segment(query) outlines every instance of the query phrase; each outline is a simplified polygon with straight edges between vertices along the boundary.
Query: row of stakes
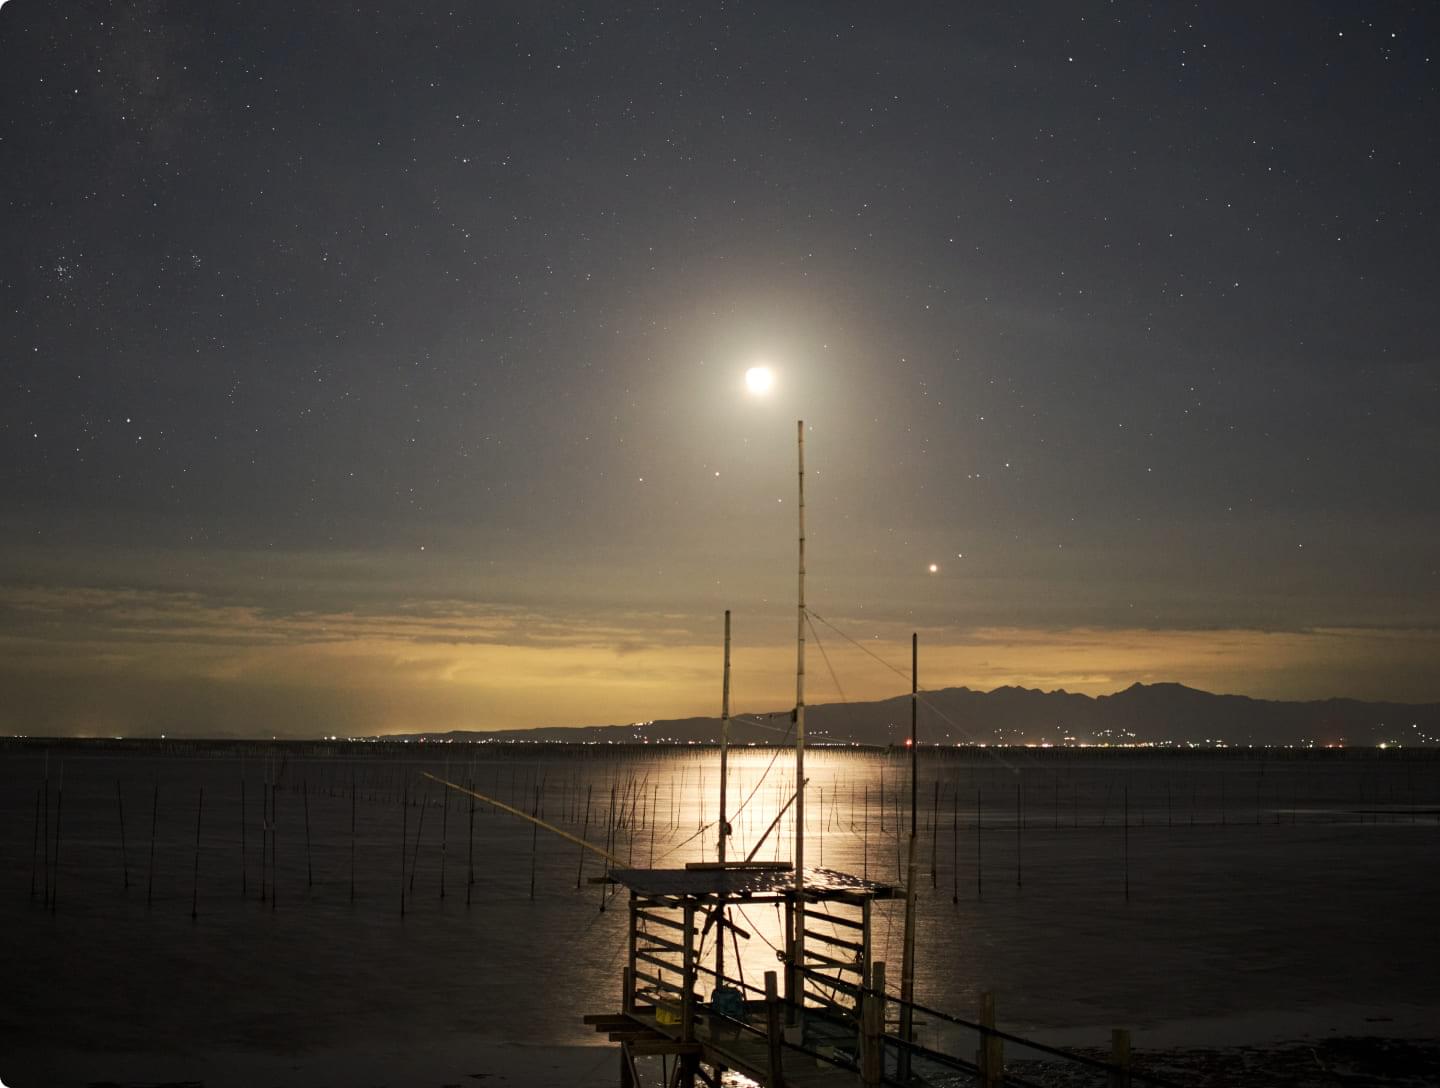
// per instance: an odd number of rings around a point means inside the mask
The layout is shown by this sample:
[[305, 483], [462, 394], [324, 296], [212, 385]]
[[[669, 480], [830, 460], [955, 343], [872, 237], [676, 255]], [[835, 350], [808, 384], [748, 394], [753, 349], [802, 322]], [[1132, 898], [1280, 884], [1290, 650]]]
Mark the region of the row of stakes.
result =
[[[51, 834], [48, 773], [36, 792], [30, 895], [32, 900], [39, 894], [50, 913], [56, 911], [64, 808], [64, 779], [62, 766]], [[654, 864], [656, 814], [660, 807], [659, 785], [631, 777], [620, 794], [612, 784], [609, 811], [605, 819], [607, 853], [616, 847], [622, 832], [626, 831], [632, 861], [637, 830], [650, 830], [650, 861]], [[261, 795], [261, 865], [259, 898], [275, 909], [276, 782], [267, 777]], [[413, 890], [430, 791], [422, 798], [416, 835], [412, 845], [408, 829], [411, 798], [407, 785], [401, 794], [402, 821], [399, 910], [403, 917]], [[984, 790], [977, 787], [975, 799], [975, 891], [978, 898], [984, 897]], [[927, 830], [931, 843], [931, 887], [938, 887], [938, 860], [941, 819], [941, 782], [935, 780]], [[1023, 840], [1028, 818], [1023, 788], [1017, 781], [1015, 792], [1015, 885], [1023, 888]], [[198, 918], [201, 839], [204, 816], [204, 786], [197, 792], [192, 880], [191, 917]], [[951, 796], [952, 902], [959, 902], [960, 785], [957, 781]], [[828, 809], [823, 786], [819, 787], [822, 866], [824, 829], [845, 829], [839, 810], [841, 792], [832, 782]], [[582, 817], [577, 780], [565, 817], [581, 826], [581, 839], [587, 838], [591, 821], [594, 783], [587, 783]], [[1124, 898], [1130, 897], [1129, 860], [1130, 796], [1128, 784], [1121, 789], [1122, 866]], [[160, 784], [153, 785], [146, 906], [153, 904]], [[245, 780], [242, 776], [240, 796], [241, 897], [249, 896], [248, 842]], [[348, 794], [350, 802], [350, 900], [355, 900], [356, 800], [360, 792], [352, 775]], [[123, 789], [116, 779], [116, 796], [124, 889], [130, 886]], [[863, 791], [863, 877], [869, 879], [871, 790], [867, 784]], [[469, 815], [466, 902], [469, 906], [474, 882], [473, 843], [476, 799], [468, 797]], [[308, 780], [301, 787], [306, 841], [307, 888], [313, 883]], [[895, 790], [891, 831], [895, 831], [897, 883], [901, 878], [900, 826], [903, 822], [899, 794]], [[446, 897], [444, 854], [447, 848], [449, 803], [442, 803], [440, 898]], [[530, 896], [534, 898], [539, 826], [532, 825]], [[543, 816], [544, 779], [533, 784], [532, 816]], [[680, 824], [673, 783], [666, 815], [671, 829]], [[1166, 827], [1176, 826], [1172, 790], [1166, 783]], [[1053, 827], [1062, 827], [1058, 776], [1055, 781]], [[886, 806], [882, 784], [878, 810], [881, 835], [886, 833]], [[582, 847], [576, 881], [577, 890], [584, 879], [585, 852]], [[1071, 827], [1079, 827], [1078, 788]], [[695, 838], [708, 827], [701, 811]], [[1187, 823], [1195, 825], [1194, 795]], [[784, 782], [776, 785], [777, 795], [783, 795], [789, 787]], [[851, 787], [852, 833], [856, 797]], [[1222, 801], [1220, 824], [1229, 820]], [[608, 882], [602, 878], [602, 911]], [[511, 800], [519, 792], [512, 775]], [[1260, 822], [1260, 806], [1256, 803], [1255, 824]], [[1102, 812], [1100, 827], [1109, 818]]]

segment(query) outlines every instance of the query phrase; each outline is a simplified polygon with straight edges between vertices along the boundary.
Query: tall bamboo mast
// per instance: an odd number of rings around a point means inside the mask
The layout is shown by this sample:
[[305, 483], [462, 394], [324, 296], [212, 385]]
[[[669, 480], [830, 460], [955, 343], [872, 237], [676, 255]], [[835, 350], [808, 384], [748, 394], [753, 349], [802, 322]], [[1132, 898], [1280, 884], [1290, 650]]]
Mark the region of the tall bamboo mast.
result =
[[731, 612], [728, 608], [724, 614], [724, 649], [723, 658], [721, 740], [720, 765], [719, 834], [716, 859], [723, 866], [726, 860], [728, 829], [727, 816], [728, 740], [730, 721], [731, 626]]
[[[728, 739], [730, 719], [731, 625], [731, 612], [728, 608], [724, 614], [724, 637], [720, 769], [719, 828], [717, 854], [722, 880], [727, 856], [727, 842], [729, 831], [727, 812], [728, 778]], [[717, 986], [724, 983], [725, 927], [723, 894], [717, 907], [719, 914], [717, 929], [716, 958]]]
[[[916, 867], [917, 828], [918, 738], [916, 729], [918, 701], [918, 633], [912, 633], [911, 748], [911, 804], [902, 959], [901, 1012], [900, 1036], [907, 1042], [912, 1040], [916, 906], [917, 892]], [[911, 1052], [907, 1047], [898, 1054], [902, 1079], [909, 1075]]]
[[798, 588], [796, 698], [795, 718], [796, 730], [796, 824], [794, 857], [796, 901], [794, 913], [793, 965], [795, 972], [795, 999], [798, 1006], [803, 1006], [804, 920], [804, 835], [805, 829], [804, 806], [805, 780], [804, 768], [805, 714], [805, 629], [806, 619], [805, 584], [804, 424], [802, 420], [797, 422], [798, 479]]

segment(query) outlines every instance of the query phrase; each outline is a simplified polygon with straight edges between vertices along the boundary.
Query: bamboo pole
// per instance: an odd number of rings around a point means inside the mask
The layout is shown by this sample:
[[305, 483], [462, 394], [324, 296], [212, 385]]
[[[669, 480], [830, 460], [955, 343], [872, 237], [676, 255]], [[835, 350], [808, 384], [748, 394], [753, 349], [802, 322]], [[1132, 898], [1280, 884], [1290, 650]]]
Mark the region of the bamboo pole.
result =
[[911, 736], [910, 833], [908, 842], [902, 958], [900, 1036], [907, 1045], [898, 1051], [899, 1077], [902, 1082], [909, 1080], [912, 1054], [908, 1046], [913, 1040], [914, 971], [916, 908], [918, 896], [916, 873], [918, 786], [918, 745], [917, 722], [918, 684], [918, 633], [912, 633]]
[[536, 823], [541, 827], [567, 840], [604, 857], [614, 865], [622, 865], [621, 860], [613, 854], [571, 834], [556, 826], [488, 796], [468, 790], [461, 786], [437, 777], [427, 772], [422, 772], [423, 776], [443, 786], [460, 792], [473, 794], [475, 799], [522, 819]]
[[1112, 1031], [1112, 1040], [1110, 1061], [1109, 1088], [1130, 1088], [1132, 1082], [1131, 1071], [1131, 1043], [1129, 1030], [1115, 1027]]
[[532, 850], [531, 854], [529, 898], [533, 901], [535, 896], [537, 856], [538, 852], [538, 833], [540, 825], [539, 813], [541, 786], [537, 783], [534, 788], [534, 803], [532, 823]]
[[123, 794], [120, 779], [116, 778], [116, 789], [122, 859], [123, 888], [128, 891], [129, 884], [128, 877], [128, 858], [127, 853], [123, 801]]
[[1016, 795], [1016, 888], [1022, 887], [1023, 843], [1023, 825], [1022, 786], [1019, 772], [1017, 772]]
[[862, 1000], [862, 1024], [863, 1040], [861, 1060], [861, 1070], [862, 1082], [866, 1085], [878, 1085], [882, 1083], [884, 1068], [885, 984], [885, 962], [876, 962], [872, 966]]
[[241, 790], [241, 805], [240, 809], [241, 815], [240, 827], [241, 835], [242, 891], [242, 899], [247, 898], [247, 866], [245, 780], [242, 767]]
[[303, 801], [306, 843], [307, 877], [307, 890], [313, 886], [313, 863], [308, 798], [308, 778], [302, 780], [302, 797]]
[[804, 948], [804, 843], [805, 821], [804, 796], [806, 785], [804, 762], [805, 736], [805, 626], [806, 618], [805, 581], [806, 569], [805, 556], [804, 443], [804, 421], [797, 421], [798, 488], [798, 583], [796, 697], [795, 715], [796, 737], [795, 754], [796, 813], [794, 857], [795, 877], [795, 897], [793, 955], [787, 980], [787, 996], [803, 1004], [803, 984], [799, 972], [803, 967], [805, 953]]
[[448, 820], [449, 800], [448, 796], [442, 794], [442, 829], [441, 862], [439, 897], [443, 902], [446, 896], [446, 875], [448, 848]]
[[938, 888], [938, 818], [940, 798], [940, 788], [939, 773], [937, 768], [937, 776], [934, 782], [934, 790], [931, 826], [932, 849], [931, 856], [931, 867], [932, 888]]
[[418, 853], [423, 835], [423, 829], [428, 803], [428, 785], [422, 795], [419, 818], [417, 822], [417, 835], [411, 855], [410, 870], [408, 886], [410, 893], [414, 892], [416, 873], [418, 866]]
[[953, 798], [952, 809], [952, 904], [958, 904], [958, 888], [959, 884], [958, 853], [959, 824], [958, 820], [959, 802], [959, 781], [957, 777]]
[[[724, 613], [724, 632], [722, 678], [722, 699], [719, 808], [718, 817], [717, 859], [723, 870], [727, 857], [727, 841], [731, 831], [728, 821], [728, 746], [730, 719], [731, 629], [731, 610], [726, 609]], [[721, 927], [716, 944], [716, 970], [717, 986], [724, 983], [725, 942], [724, 937], [725, 904], [723, 894], [716, 905], [717, 917]]]
[[982, 1085], [986, 1088], [999, 1088], [1002, 1082], [1004, 1065], [1002, 1040], [992, 1033], [996, 1027], [995, 996], [992, 992], [986, 992], [981, 994], [981, 1005], [979, 1021], [982, 1029], [990, 1029], [981, 1033], [981, 1042], [976, 1062]]
[[983, 900], [983, 845], [982, 828], [983, 824], [982, 809], [982, 787], [977, 786], [976, 795], [976, 877], [977, 899]]
[[401, 806], [402, 810], [401, 861], [400, 884], [400, 913], [402, 920], [405, 915], [406, 885], [406, 860], [408, 848], [408, 785], [403, 789]]
[[[606, 860], [604, 876], [608, 880], [612, 863], [619, 864], [619, 860], [611, 853], [615, 840], [615, 816], [616, 786], [613, 780], [610, 786], [610, 803], [606, 821], [606, 843], [602, 854]], [[603, 880], [600, 884], [601, 895], [599, 908], [601, 912], [605, 912], [608, 889], [608, 883]]]
[[196, 833], [192, 877], [192, 909], [191, 913], [192, 921], [198, 917], [198, 881], [200, 854], [201, 825], [203, 810], [203, 800], [204, 790], [202, 785], [199, 790], [197, 805]]
[[764, 976], [767, 1025], [766, 1029], [768, 1054], [766, 1088], [783, 1088], [784, 1080], [783, 1071], [781, 1013], [780, 1002], [777, 990], [777, 980], [775, 971], [765, 971]]
[[862, 878], [868, 881], [868, 840], [869, 804], [870, 792], [868, 782], [864, 788], [864, 810], [862, 824]]
[[158, 781], [154, 784], [152, 799], [152, 821], [147, 884], [147, 909], [151, 906], [153, 899], [153, 890], [156, 844], [156, 832], [158, 817]]
[[271, 780], [269, 791], [270, 818], [269, 825], [270, 847], [270, 905], [272, 912], [276, 909], [278, 897], [277, 879], [278, 869], [277, 847], [278, 843], [278, 797], [277, 793], [278, 773]]
[[[473, 851], [474, 841], [474, 826], [475, 800], [472, 792], [468, 799], [467, 864], [466, 905], [470, 906], [474, 879]], [[472, 761], [471, 787], [473, 792], [474, 777]]]
[[349, 898], [353, 902], [355, 898], [356, 839], [356, 785], [354, 764], [351, 768], [350, 810], [350, 830], [351, 834], [350, 853], [350, 877]]
[[270, 815], [271, 797], [270, 776], [271, 770], [267, 759], [262, 775], [262, 843], [262, 862], [260, 878], [260, 902], [268, 902], [270, 871], [268, 867], [270, 863], [271, 832]]
[[50, 900], [49, 904], [51, 913], [55, 913], [58, 890], [59, 859], [62, 834], [63, 794], [63, 761], [57, 793], [57, 797], [54, 850], [52, 860], [52, 866], [53, 872], [50, 883]]
[[38, 872], [38, 866], [41, 843], [41, 819], [42, 795], [41, 786], [36, 786], [34, 819], [32, 839], [32, 871], [30, 889], [30, 898], [33, 902], [36, 891]]
[[50, 900], [51, 868], [49, 817], [49, 783], [48, 768], [49, 754], [47, 750], [43, 783], [44, 796], [43, 811], [42, 847], [44, 865], [43, 870], [43, 893], [42, 906], [47, 908]]
[[[587, 838], [593, 792], [593, 783], [587, 783], [586, 797], [581, 838], [582, 842]], [[579, 849], [579, 856], [575, 888], [579, 890], [582, 882], [586, 852], [583, 844]], [[652, 844], [653, 842], [653, 823], [652, 825]], [[471, 803], [473, 812], [473, 796]]]

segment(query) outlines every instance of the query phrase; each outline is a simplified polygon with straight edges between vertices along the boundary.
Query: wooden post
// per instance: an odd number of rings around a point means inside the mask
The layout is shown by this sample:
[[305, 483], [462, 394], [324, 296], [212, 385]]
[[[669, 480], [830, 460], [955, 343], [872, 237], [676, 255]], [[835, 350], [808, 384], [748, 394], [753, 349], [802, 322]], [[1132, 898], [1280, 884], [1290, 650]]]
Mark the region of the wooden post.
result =
[[350, 799], [350, 829], [351, 833], [350, 856], [350, 881], [349, 898], [353, 902], [355, 895], [356, 832], [356, 785], [354, 768], [352, 763]]
[[952, 904], [958, 904], [958, 836], [959, 782], [957, 777], [953, 799], [952, 810]]
[[937, 776], [934, 783], [934, 791], [932, 811], [932, 846], [931, 867], [932, 889], [938, 888], [938, 817], [940, 798], [940, 788], [939, 771], [937, 767]]
[[[588, 825], [590, 818], [593, 789], [593, 783], [587, 784], [586, 802], [583, 821], [581, 840], [588, 840]], [[579, 859], [577, 872], [576, 889], [579, 890], [582, 882], [586, 850], [582, 845], [579, 849]]]
[[55, 911], [58, 888], [58, 875], [62, 825], [63, 801], [63, 761], [57, 798], [54, 850], [52, 860], [53, 873], [50, 884], [50, 899], [49, 904], [52, 915]]
[[308, 779], [302, 779], [302, 794], [304, 813], [306, 844], [307, 870], [307, 890], [313, 886], [313, 868], [312, 849], [308, 800]]
[[976, 874], [977, 899], [983, 899], [983, 851], [982, 828], [982, 788], [977, 786], [976, 801]]
[[472, 760], [472, 773], [470, 785], [471, 792], [468, 809], [466, 905], [470, 906], [474, 879], [473, 853], [475, 800], [474, 793], [475, 786], [473, 771], [473, 758]]
[[43, 783], [44, 796], [42, 817], [43, 825], [42, 830], [43, 878], [43, 889], [42, 906], [48, 907], [50, 899], [51, 866], [50, 847], [48, 788], [48, 751], [46, 757], [46, 768]]
[[1017, 772], [1016, 795], [1016, 843], [1017, 847], [1016, 864], [1016, 882], [1017, 888], [1022, 887], [1023, 833], [1022, 783], [1019, 772]]
[[884, 1072], [885, 975], [885, 963], [877, 962], [872, 966], [863, 995], [861, 1022], [862, 1026], [861, 1070], [862, 1082], [867, 1085], [881, 1085]]
[[120, 838], [122, 853], [122, 864], [123, 888], [128, 891], [128, 861], [126, 843], [123, 801], [123, 794], [120, 781], [117, 777], [116, 784], [118, 812], [119, 816]]
[[269, 767], [267, 762], [262, 774], [262, 818], [261, 822], [262, 840], [262, 863], [260, 877], [260, 902], [266, 901], [268, 896], [268, 872], [270, 840], [270, 800]]
[[[982, 1032], [979, 1050], [977, 1054], [977, 1064], [983, 1088], [997, 1088], [1003, 1083], [1003, 1044], [1001, 1040], [988, 1032]], [[994, 992], [986, 992], [981, 994], [981, 1005], [979, 1022], [981, 1026], [992, 1030], [996, 1027], [995, 998]]]
[[777, 979], [775, 971], [768, 971], [764, 974], [766, 999], [768, 1056], [766, 1088], [783, 1088], [782, 1029], [782, 1021], [779, 997], [777, 991]]
[[688, 1043], [694, 1041], [695, 999], [695, 990], [697, 982], [696, 959], [695, 905], [693, 900], [687, 898], [683, 910], [683, 949], [681, 1023], [681, 1040]]
[[908, 882], [905, 891], [905, 919], [902, 950], [901, 1000], [899, 1034], [903, 1045], [897, 1052], [897, 1071], [901, 1082], [908, 1082], [910, 1076], [913, 1036], [913, 1020], [915, 936], [917, 899], [915, 855], [916, 847], [916, 837], [912, 831], [909, 841], [907, 874]]
[[1109, 1076], [1109, 1088], [1131, 1088], [1131, 1043], [1129, 1030], [1115, 1027], [1112, 1031], [1111, 1058], [1111, 1068]]
[[[615, 820], [616, 786], [612, 781], [610, 792], [610, 805], [607, 817], [606, 842], [606, 859], [604, 876], [608, 879], [610, 872], [610, 855], [613, 849]], [[606, 900], [609, 888], [608, 881], [602, 881], [599, 886], [601, 893], [599, 910], [603, 913], [606, 908]], [[673, 777], [672, 779], [672, 794], [673, 792]]]
[[638, 1088], [637, 1072], [635, 1068], [628, 1044], [622, 1043], [620, 1051], [620, 1088]]
[[[530, 880], [529, 897], [532, 901], [535, 897], [536, 875], [536, 865], [538, 849], [538, 833], [539, 827], [538, 823], [532, 823], [532, 848], [530, 872]], [[537, 783], [534, 788], [534, 798], [532, 814], [538, 821], [541, 790], [541, 786]]]
[[862, 824], [862, 879], [868, 880], [868, 833], [869, 803], [870, 791], [867, 783], [864, 789], [864, 810]]
[[241, 818], [240, 825], [242, 873], [242, 899], [247, 897], [247, 866], [245, 780], [242, 769], [240, 804], [240, 810]]
[[151, 906], [153, 899], [153, 886], [156, 838], [156, 832], [158, 813], [158, 782], [156, 782], [153, 789], [152, 806], [152, 829], [149, 856], [149, 866], [147, 882], [147, 909]]
[[270, 787], [270, 903], [272, 912], [277, 908], [277, 848], [278, 816], [277, 781], [272, 780]]
[[418, 865], [418, 853], [422, 837], [428, 799], [429, 786], [428, 781], [422, 794], [421, 809], [417, 826], [417, 836], [411, 856], [409, 880], [408, 885], [409, 891], [413, 894], [416, 872]]
[[446, 868], [448, 845], [448, 821], [449, 795], [442, 790], [442, 828], [441, 865], [439, 897], [443, 902], [446, 896]]
[[408, 785], [402, 790], [402, 834], [400, 842], [401, 846], [400, 913], [402, 920], [405, 914], [406, 886], [406, 857], [408, 849]]
[[638, 904], [633, 890], [629, 898], [628, 910], [629, 914], [628, 945], [628, 953], [627, 964], [622, 975], [622, 1010], [627, 1013], [634, 1013], [636, 1005], [636, 981], [635, 977], [637, 942], [637, 922]]
[[198, 917], [198, 880], [201, 834], [201, 825], [203, 810], [203, 784], [199, 790], [197, 805], [197, 816], [195, 846], [192, 876], [192, 921]]
[[785, 941], [784, 954], [785, 970], [784, 995], [786, 1003], [786, 1023], [794, 1023], [795, 1009], [802, 999], [801, 992], [796, 988], [799, 977], [796, 964], [795, 947], [793, 939], [795, 928], [796, 905], [788, 898], [785, 903]]
[[34, 820], [34, 829], [32, 839], [32, 874], [30, 890], [30, 897], [32, 902], [36, 891], [40, 844], [41, 814], [42, 795], [41, 788], [37, 785], [36, 794]]

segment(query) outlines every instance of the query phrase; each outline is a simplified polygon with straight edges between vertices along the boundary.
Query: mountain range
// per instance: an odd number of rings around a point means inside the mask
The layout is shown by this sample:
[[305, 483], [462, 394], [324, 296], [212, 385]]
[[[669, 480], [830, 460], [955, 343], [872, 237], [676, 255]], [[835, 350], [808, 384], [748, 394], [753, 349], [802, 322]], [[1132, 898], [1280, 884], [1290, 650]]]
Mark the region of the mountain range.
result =
[[[1006, 686], [986, 692], [960, 687], [920, 693], [916, 729], [921, 744], [1095, 745], [1114, 744], [1226, 746], [1440, 746], [1440, 704], [1401, 704], [1336, 698], [1304, 702], [1275, 701], [1206, 692], [1175, 683], [1135, 684], [1114, 694], [1098, 696]], [[413, 739], [599, 743], [718, 743], [722, 724], [718, 716], [655, 720], [626, 724], [404, 734]], [[870, 702], [816, 704], [805, 708], [808, 743], [881, 745], [904, 744], [910, 732], [910, 695]], [[794, 710], [732, 715], [730, 737], [737, 744], [788, 742]]]

